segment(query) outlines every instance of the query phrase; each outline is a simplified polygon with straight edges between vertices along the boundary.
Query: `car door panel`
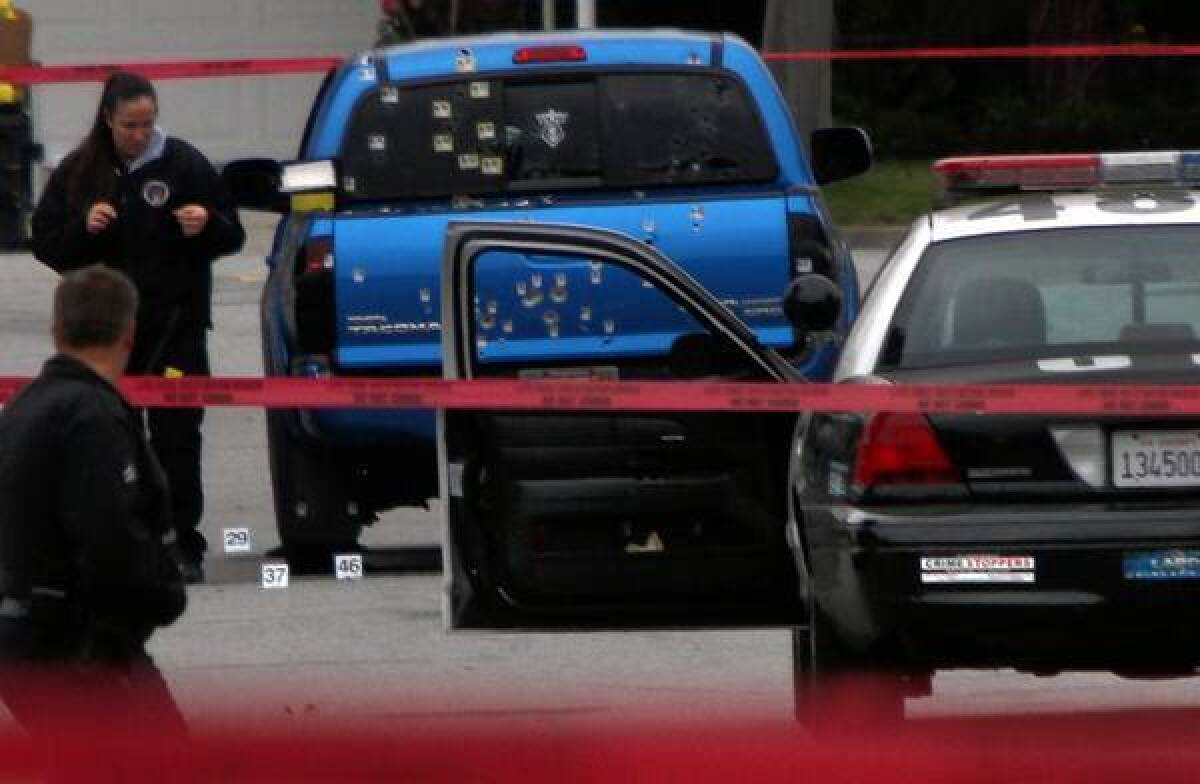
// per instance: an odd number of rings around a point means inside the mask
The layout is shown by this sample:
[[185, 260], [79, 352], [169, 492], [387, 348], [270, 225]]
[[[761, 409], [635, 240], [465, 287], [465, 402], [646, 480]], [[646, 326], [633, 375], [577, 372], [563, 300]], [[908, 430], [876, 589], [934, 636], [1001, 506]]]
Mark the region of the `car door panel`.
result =
[[[451, 628], [541, 629], [776, 625], [795, 623], [798, 611], [795, 571], [784, 533], [787, 460], [794, 419], [792, 414], [713, 412], [529, 412], [453, 410], [439, 413], [439, 460], [443, 481], [447, 625]], [[447, 379], [511, 378], [738, 379], [780, 383], [791, 379], [741, 322], [655, 249], [612, 231], [550, 225], [460, 223], [449, 227], [443, 273], [444, 361]], [[578, 267], [581, 260], [617, 268], [663, 298], [656, 307], [675, 306], [689, 336], [683, 348], [640, 359], [615, 351], [609, 365], [593, 351], [576, 361], [566, 352], [540, 363], [490, 350], [496, 328], [478, 324], [490, 314], [480, 287], [504, 284], [503, 275], [555, 275], [558, 267]], [[559, 308], [557, 324], [569, 317]]]

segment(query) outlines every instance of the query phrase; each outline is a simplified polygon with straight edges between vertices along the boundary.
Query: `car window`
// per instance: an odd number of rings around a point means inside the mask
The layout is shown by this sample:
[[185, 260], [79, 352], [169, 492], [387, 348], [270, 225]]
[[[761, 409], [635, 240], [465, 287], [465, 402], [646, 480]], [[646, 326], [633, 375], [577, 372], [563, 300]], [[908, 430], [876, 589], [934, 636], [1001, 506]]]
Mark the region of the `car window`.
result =
[[529, 378], [587, 376], [608, 379], [761, 379], [765, 375], [751, 356], [720, 336], [658, 284], [620, 265], [572, 256], [527, 255], [498, 250], [483, 251], [473, 262], [471, 279], [473, 310], [470, 341], [474, 375]]
[[1028, 357], [1050, 357], [1077, 354], [1134, 353], [1174, 346], [1195, 350], [1200, 326], [1200, 226], [1127, 227], [1065, 229], [975, 237], [933, 244], [920, 261], [890, 328], [880, 369], [910, 368]]
[[647, 187], [661, 185], [766, 182], [775, 179], [778, 171], [771, 145], [757, 110], [740, 81], [724, 73], [590, 73], [582, 75], [463, 80], [415, 86], [384, 85], [362, 97], [355, 110], [341, 149], [343, 191], [348, 199], [373, 200], [497, 192], [596, 187]]

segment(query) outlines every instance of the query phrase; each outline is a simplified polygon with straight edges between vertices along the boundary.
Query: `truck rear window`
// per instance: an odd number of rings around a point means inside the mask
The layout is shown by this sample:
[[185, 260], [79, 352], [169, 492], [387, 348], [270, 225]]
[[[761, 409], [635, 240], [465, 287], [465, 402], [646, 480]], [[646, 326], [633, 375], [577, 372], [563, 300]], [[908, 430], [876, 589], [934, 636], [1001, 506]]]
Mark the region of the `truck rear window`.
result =
[[597, 74], [530, 80], [479, 79], [410, 87], [382, 85], [359, 102], [341, 149], [343, 192], [351, 200], [373, 200], [529, 190], [764, 182], [777, 177], [777, 166], [763, 123], [740, 82], [724, 73], [654, 73]]

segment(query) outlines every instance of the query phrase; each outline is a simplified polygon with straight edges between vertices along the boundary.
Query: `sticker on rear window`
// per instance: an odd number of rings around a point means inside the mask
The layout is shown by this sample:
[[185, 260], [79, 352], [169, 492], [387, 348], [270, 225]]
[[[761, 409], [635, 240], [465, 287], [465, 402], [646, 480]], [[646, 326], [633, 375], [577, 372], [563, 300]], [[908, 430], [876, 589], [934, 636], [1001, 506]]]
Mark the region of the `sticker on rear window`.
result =
[[1031, 583], [1035, 582], [1035, 560], [1034, 556], [1018, 555], [965, 554], [944, 556], [921, 556], [920, 561], [921, 582], [925, 584], [962, 584]]
[[571, 114], [551, 108], [534, 115], [538, 125], [538, 136], [549, 148], [558, 148], [566, 139], [566, 127], [570, 119]]

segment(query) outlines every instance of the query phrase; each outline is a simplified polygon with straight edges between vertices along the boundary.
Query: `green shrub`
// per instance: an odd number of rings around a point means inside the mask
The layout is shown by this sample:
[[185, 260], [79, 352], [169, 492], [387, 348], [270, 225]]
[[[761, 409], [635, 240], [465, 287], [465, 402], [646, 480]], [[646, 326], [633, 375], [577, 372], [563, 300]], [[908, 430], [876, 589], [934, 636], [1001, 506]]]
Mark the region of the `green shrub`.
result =
[[840, 226], [906, 225], [919, 215], [932, 209], [936, 192], [936, 180], [932, 173], [929, 159], [895, 159], [878, 161], [870, 172], [855, 178], [826, 186], [823, 190], [834, 221]]

